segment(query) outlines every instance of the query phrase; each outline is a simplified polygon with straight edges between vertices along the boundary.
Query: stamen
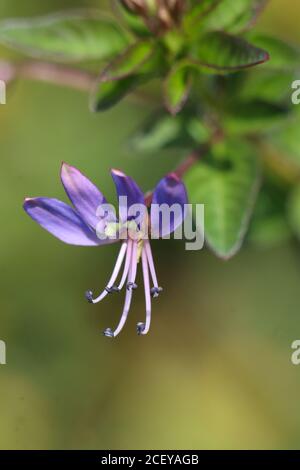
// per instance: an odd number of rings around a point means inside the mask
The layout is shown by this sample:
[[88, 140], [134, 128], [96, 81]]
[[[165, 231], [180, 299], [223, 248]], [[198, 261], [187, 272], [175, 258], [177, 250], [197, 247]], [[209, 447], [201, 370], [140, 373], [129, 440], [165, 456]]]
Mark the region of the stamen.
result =
[[85, 292], [85, 296], [87, 300], [89, 303], [93, 303], [93, 292], [90, 290], [89, 290]]
[[132, 282], [128, 282], [126, 287], [128, 291], [129, 290], [135, 290], [139, 287], [138, 286], [137, 284]]
[[150, 292], [152, 297], [154, 298], [159, 296], [159, 293], [163, 291], [164, 290], [160, 287], [155, 287], [151, 288]]
[[140, 322], [138, 323], [137, 324], [137, 334], [140, 335], [142, 334], [145, 328], [145, 323]]
[[[113, 331], [109, 328], [104, 331], [105, 336], [112, 337], [116, 337], [120, 333], [124, 326], [126, 322], [130, 307], [132, 298], [132, 293], [133, 291], [131, 287], [129, 290], [127, 288], [126, 292], [124, 308], [117, 328]], [[133, 242], [132, 254], [130, 264], [128, 279], [128, 283], [134, 285], [136, 276], [137, 268], [137, 243]]]
[[153, 283], [155, 287], [158, 287], [158, 283], [155, 268], [152, 253], [150, 244], [148, 240], [145, 240], [145, 249], [147, 254], [148, 262], [152, 279]]
[[130, 266], [132, 251], [133, 242], [130, 240], [128, 240], [128, 246], [126, 256], [124, 269], [122, 277], [120, 282], [118, 286], [118, 288], [120, 291], [123, 287], [126, 281], [128, 274]]
[[159, 287], [155, 269], [152, 253], [150, 244], [148, 240], [146, 240], [145, 243], [145, 248], [147, 256], [148, 263], [151, 275], [152, 281], [154, 286], [150, 291], [153, 298], [158, 297], [159, 293], [163, 291], [162, 287]]
[[118, 287], [114, 285], [122, 265], [127, 249], [127, 242], [124, 242], [121, 247], [113, 272], [109, 281], [106, 287], [102, 293], [96, 298], [94, 300], [93, 296], [93, 292], [89, 290], [85, 294], [86, 297], [88, 301], [89, 302], [94, 304], [99, 302], [105, 298], [108, 293], [111, 293], [119, 291]]
[[108, 287], [108, 285], [105, 289], [109, 295], [110, 294], [111, 294], [115, 292], [119, 292], [119, 288], [116, 286]]
[[104, 336], [113, 338], [114, 336], [114, 335], [113, 331], [109, 328], [108, 327], [105, 331], [104, 329], [103, 335], [104, 333]]
[[150, 328], [151, 318], [151, 300], [150, 289], [149, 270], [147, 253], [144, 249], [142, 252], [142, 264], [144, 284], [145, 293], [146, 311], [146, 319], [145, 324], [141, 323], [141, 322], [137, 324], [137, 331], [139, 335], [146, 335], [148, 332]]

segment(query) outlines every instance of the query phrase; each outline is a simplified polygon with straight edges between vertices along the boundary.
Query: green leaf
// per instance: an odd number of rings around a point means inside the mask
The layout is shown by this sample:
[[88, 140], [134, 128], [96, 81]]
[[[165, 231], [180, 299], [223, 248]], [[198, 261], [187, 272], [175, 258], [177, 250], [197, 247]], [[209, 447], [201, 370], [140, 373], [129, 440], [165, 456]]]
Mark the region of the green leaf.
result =
[[121, 51], [128, 43], [128, 37], [112, 20], [102, 17], [97, 14], [93, 14], [85, 12], [79, 13], [70, 12], [31, 19], [18, 19], [2, 21], [0, 24], [0, 42], [4, 44], [12, 47], [32, 56], [64, 61], [78, 61], [96, 59], [102, 60], [112, 56]]
[[227, 31], [235, 34], [242, 33], [248, 30], [254, 26], [260, 15], [263, 11], [265, 7], [269, 0], [244, 0], [245, 8], [243, 12], [238, 16], [235, 19], [230, 26], [227, 27]]
[[262, 49], [255, 47], [243, 39], [221, 32], [212, 32], [203, 36], [201, 40], [191, 52], [193, 60], [200, 65], [211, 68], [220, 73], [232, 72], [260, 64], [268, 60], [268, 53]]
[[259, 248], [268, 248], [277, 246], [289, 240], [291, 236], [291, 232], [286, 215], [286, 190], [270, 181], [267, 181], [259, 194], [250, 226], [248, 239]]
[[249, 240], [258, 247], [265, 249], [278, 246], [283, 243], [287, 241], [291, 238], [291, 232], [287, 224], [287, 222], [284, 216], [278, 214], [261, 220], [261, 221], [255, 223], [250, 229]]
[[222, 0], [203, 0], [199, 3], [197, 0], [190, 11], [185, 15], [184, 22], [185, 31], [190, 32], [191, 28], [196, 25], [198, 26], [199, 23], [202, 19], [204, 17], [213, 11]]
[[109, 109], [118, 103], [126, 96], [136, 88], [141, 85], [147, 81], [147, 77], [140, 75], [135, 75], [131, 76], [121, 78], [123, 79], [107, 82], [99, 82], [96, 87], [92, 92], [90, 100], [90, 107], [91, 111], [96, 112], [104, 111]]
[[283, 127], [279, 130], [275, 132], [269, 134], [269, 140], [273, 147], [276, 149], [277, 153], [282, 154], [283, 158], [289, 162], [296, 165], [298, 167], [300, 167], [300, 140], [299, 136], [300, 124], [300, 112], [295, 112], [289, 121], [287, 121]]
[[125, 22], [127, 27], [134, 32], [137, 36], [142, 37], [150, 37], [152, 34], [141, 17], [127, 9], [120, 1], [116, 2], [116, 6], [120, 11], [121, 15]]
[[190, 151], [193, 147], [205, 144], [211, 139], [211, 130], [203, 118], [202, 114], [195, 110], [194, 106], [187, 106], [182, 113], [175, 116], [171, 116], [167, 113], [163, 111], [155, 111], [146, 119], [130, 137], [129, 142], [130, 147], [139, 152], [157, 152], [163, 150], [169, 149]]
[[250, 37], [252, 43], [256, 46], [267, 50], [270, 56], [270, 59], [266, 65], [270, 69], [286, 71], [289, 70], [294, 70], [300, 67], [300, 50], [293, 46], [277, 38], [274, 38], [266, 35], [260, 34], [252, 34], [248, 37]]
[[153, 47], [152, 43], [138, 43], [128, 48], [122, 55], [115, 59], [101, 72], [99, 77], [91, 94], [90, 101], [90, 107], [92, 111], [104, 111], [115, 105], [129, 93], [139, 86], [160, 75], [163, 71], [162, 55], [160, 49]]
[[100, 77], [101, 81], [106, 81], [117, 80], [133, 74], [147, 64], [154, 53], [154, 47], [152, 42], [138, 42], [131, 46], [124, 52], [119, 56], [117, 57], [101, 72]]
[[214, 153], [211, 158], [201, 161], [186, 174], [185, 179], [189, 195], [190, 202], [194, 204], [204, 204], [205, 216], [205, 237], [208, 244], [219, 257], [227, 259], [233, 256], [241, 246], [248, 226], [258, 188], [259, 178], [256, 150], [245, 142], [235, 141], [230, 143], [219, 153]]
[[191, 114], [190, 110], [188, 110], [174, 117], [162, 112], [155, 112], [140, 126], [138, 130], [133, 133], [129, 140], [129, 144], [135, 151], [142, 152], [155, 152], [171, 148], [176, 150], [181, 149], [190, 150], [191, 147], [202, 144], [208, 141], [210, 137], [210, 133], [202, 121], [201, 117], [195, 115], [195, 111]]
[[296, 77], [294, 72], [282, 71], [274, 71], [261, 66], [258, 70], [251, 70], [244, 77], [244, 79], [236, 91], [236, 97], [240, 100], [246, 101], [257, 100], [267, 101], [277, 103], [288, 99], [290, 102], [291, 90], [291, 84]]
[[299, 240], [300, 238], [300, 185], [298, 184], [293, 190], [289, 198], [287, 207], [288, 211], [288, 218], [291, 228]]
[[164, 94], [165, 98], [166, 106], [169, 112], [174, 115], [178, 113], [182, 109], [188, 98], [191, 89], [192, 81], [192, 72], [189, 66], [187, 66], [184, 62], [176, 64], [170, 72], [165, 81], [164, 88]]
[[238, 33], [246, 29], [252, 25], [266, 4], [266, 0], [224, 0], [217, 2], [215, 2], [200, 26], [201, 27], [206, 30], [223, 30], [234, 33]]
[[188, 135], [193, 139], [194, 144], [196, 143], [197, 145], [207, 143], [210, 139], [211, 141], [211, 129], [209, 129], [205, 122], [205, 121], [202, 116], [194, 116], [196, 117], [191, 117], [186, 123], [186, 127]]
[[130, 138], [130, 144], [136, 151], [149, 152], [158, 151], [170, 147], [168, 146], [180, 145], [180, 141], [182, 130], [182, 120], [178, 117], [173, 117], [167, 114], [154, 113], [139, 130], [134, 133]]
[[252, 101], [244, 101], [234, 102], [226, 108], [223, 125], [226, 130], [231, 133], [256, 133], [265, 132], [274, 126], [283, 122], [287, 117], [289, 110], [286, 106], [278, 105], [264, 101], [254, 100]]

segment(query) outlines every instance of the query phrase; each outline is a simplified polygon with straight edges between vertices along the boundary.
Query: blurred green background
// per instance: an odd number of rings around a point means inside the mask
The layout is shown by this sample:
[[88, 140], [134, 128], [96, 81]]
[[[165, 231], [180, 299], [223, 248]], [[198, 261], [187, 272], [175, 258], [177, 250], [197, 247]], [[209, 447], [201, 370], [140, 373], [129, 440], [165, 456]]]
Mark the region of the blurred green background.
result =
[[[45, 84], [22, 81], [10, 89], [7, 105], [0, 108], [1, 190], [1, 257], [0, 338], [7, 343], [7, 365], [0, 366], [0, 449], [8, 449], [147, 449], [300, 448], [300, 368], [291, 364], [291, 342], [300, 338], [300, 249], [295, 243], [262, 251], [248, 245], [230, 262], [220, 261], [207, 251], [186, 252], [182, 242], [166, 241], [152, 243], [163, 294], [154, 304], [151, 333], [145, 338], [135, 336], [135, 324], [144, 319], [144, 301], [142, 291], [137, 292], [126, 328], [117, 340], [111, 341], [101, 335], [103, 328], [116, 325], [122, 308], [121, 297], [112, 297], [95, 306], [88, 305], [83, 292], [88, 288], [98, 291], [105, 286], [117, 252], [117, 247], [83, 248], [64, 245], [34, 224], [22, 210], [22, 197], [41, 195], [66, 199], [59, 178], [61, 160], [81, 168], [101, 188], [109, 200], [115, 200], [114, 188], [109, 173], [110, 167], [118, 167], [136, 178], [146, 191], [183, 156], [178, 154], [140, 156], [132, 154], [125, 145], [126, 137], [147, 114], [146, 106], [128, 100], [107, 113], [95, 116], [88, 112], [86, 94]], [[298, 0], [272, 0], [258, 27], [299, 43], [300, 4]], [[104, 6], [108, 2], [76, 0], [0, 0], [0, 18], [36, 15], [71, 7]]]

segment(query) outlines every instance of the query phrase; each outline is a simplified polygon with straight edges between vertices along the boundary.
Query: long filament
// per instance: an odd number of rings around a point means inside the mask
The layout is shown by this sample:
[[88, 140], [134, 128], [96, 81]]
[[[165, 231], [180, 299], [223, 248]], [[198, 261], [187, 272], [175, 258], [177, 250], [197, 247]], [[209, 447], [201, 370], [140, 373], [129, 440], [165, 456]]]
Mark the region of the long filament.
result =
[[159, 287], [156, 273], [153, 258], [150, 244], [148, 240], [145, 240], [145, 248], [147, 256], [149, 268], [150, 268], [151, 277], [153, 282], [154, 287], [157, 288]]
[[[124, 326], [126, 322], [128, 315], [131, 303], [132, 297], [132, 288], [128, 288], [126, 291], [125, 302], [123, 311], [119, 323], [117, 327], [113, 333], [113, 337], [115, 337], [120, 333]], [[137, 270], [137, 242], [133, 242], [132, 254], [131, 259], [129, 272], [128, 279], [128, 283], [133, 284], [135, 283], [136, 276]]]
[[117, 278], [123, 262], [127, 249], [127, 242], [124, 242], [121, 247], [118, 257], [110, 279], [107, 285], [105, 290], [96, 298], [91, 300], [93, 304], [97, 303], [104, 299], [108, 293], [108, 289], [112, 288]]
[[129, 271], [131, 259], [133, 242], [130, 240], [128, 240], [128, 246], [126, 255], [125, 264], [121, 280], [118, 286], [118, 288], [120, 291], [123, 287], [126, 281]]
[[151, 320], [151, 298], [150, 287], [149, 270], [147, 253], [144, 249], [142, 252], [142, 265], [144, 284], [145, 295], [146, 311], [146, 320], [144, 325], [139, 323], [138, 328], [139, 334], [143, 335], [147, 334], [150, 328]]

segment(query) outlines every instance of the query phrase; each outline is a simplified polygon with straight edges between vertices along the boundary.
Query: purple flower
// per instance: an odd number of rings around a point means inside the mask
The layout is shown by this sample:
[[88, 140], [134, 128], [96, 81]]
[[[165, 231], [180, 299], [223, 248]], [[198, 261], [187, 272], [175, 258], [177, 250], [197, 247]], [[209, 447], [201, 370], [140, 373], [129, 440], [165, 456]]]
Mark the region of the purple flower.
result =
[[[72, 207], [56, 199], [44, 198], [25, 198], [24, 208], [28, 215], [45, 229], [59, 239], [69, 244], [85, 246], [102, 245], [115, 242], [122, 243], [114, 269], [107, 285], [103, 292], [95, 298], [90, 290], [86, 292], [87, 300], [91, 303], [97, 303], [111, 293], [120, 291], [126, 283], [125, 303], [122, 315], [118, 325], [114, 331], [109, 328], [104, 331], [105, 336], [116, 337], [122, 329], [126, 321], [130, 307], [133, 292], [137, 287], [136, 282], [137, 264], [141, 258], [144, 283], [146, 308], [146, 318], [145, 323], [138, 323], [137, 328], [138, 334], [144, 335], [148, 333], [151, 319], [151, 297], [157, 297], [162, 290], [158, 283], [149, 240], [149, 218], [144, 195], [134, 180], [118, 170], [112, 170], [112, 175], [116, 188], [119, 201], [119, 219], [117, 219], [113, 206], [109, 205], [103, 195], [93, 183], [76, 168], [63, 163], [61, 170], [61, 179], [66, 192], [74, 207]], [[176, 229], [182, 222], [185, 216], [185, 204], [187, 204], [187, 196], [185, 187], [181, 180], [172, 172], [164, 177], [158, 184], [154, 190], [150, 210], [150, 220], [151, 232], [158, 236], [165, 237]], [[161, 213], [157, 210], [160, 206], [170, 208], [175, 205], [181, 209], [171, 216], [168, 223], [162, 218]], [[117, 285], [116, 282], [123, 265], [123, 272]], [[150, 276], [153, 285], [150, 284]]]

